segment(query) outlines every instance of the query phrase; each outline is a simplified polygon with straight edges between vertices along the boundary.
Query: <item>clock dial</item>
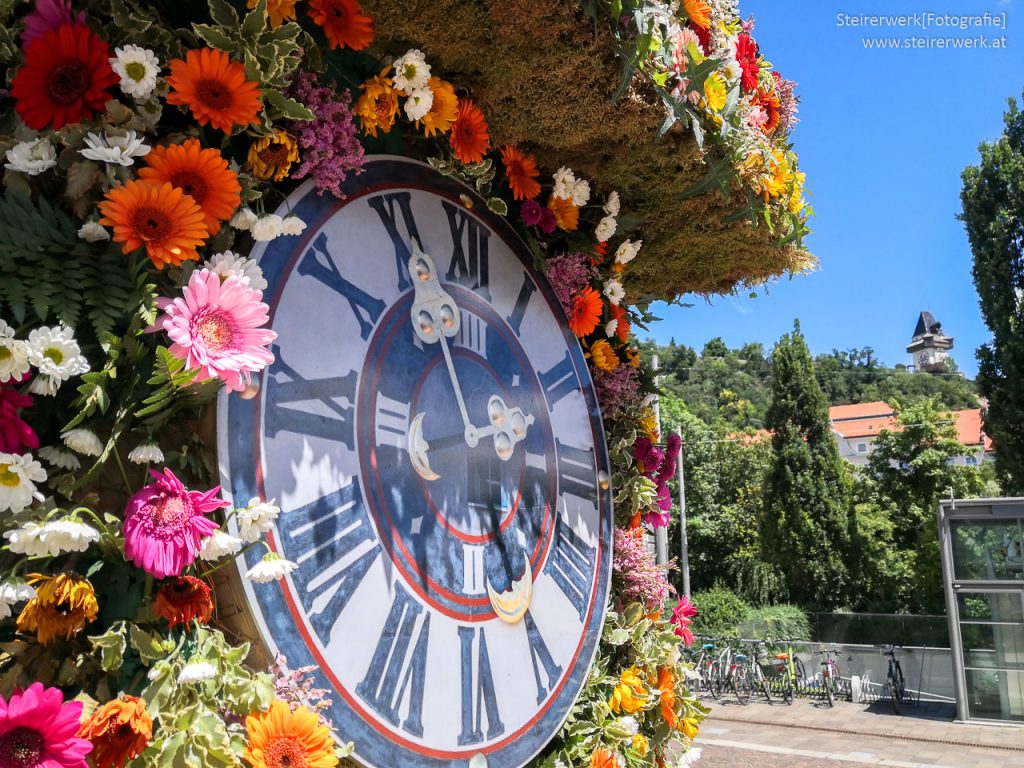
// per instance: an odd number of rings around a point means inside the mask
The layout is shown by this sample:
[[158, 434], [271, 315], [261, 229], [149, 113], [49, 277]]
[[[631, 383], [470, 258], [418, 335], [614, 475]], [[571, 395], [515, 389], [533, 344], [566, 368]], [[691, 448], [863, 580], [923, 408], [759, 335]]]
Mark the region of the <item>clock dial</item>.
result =
[[602, 427], [585, 362], [551, 289], [532, 267], [532, 257], [505, 221], [490, 214], [466, 188], [414, 161], [378, 157], [348, 183], [345, 200], [325, 199], [303, 186], [288, 203], [309, 226], [301, 238], [282, 238], [254, 249], [268, 281], [276, 361], [264, 374], [254, 399], [223, 396], [219, 412], [223, 479], [237, 500], [257, 495], [277, 499], [283, 511], [270, 538], [272, 547], [299, 567], [281, 583], [247, 586], [251, 608], [269, 646], [284, 653], [292, 666], [315, 665], [322, 684], [335, 692], [331, 718], [366, 765], [464, 765], [479, 752], [497, 766], [521, 766], [556, 734], [584, 683], [600, 636], [610, 575], [611, 502]]

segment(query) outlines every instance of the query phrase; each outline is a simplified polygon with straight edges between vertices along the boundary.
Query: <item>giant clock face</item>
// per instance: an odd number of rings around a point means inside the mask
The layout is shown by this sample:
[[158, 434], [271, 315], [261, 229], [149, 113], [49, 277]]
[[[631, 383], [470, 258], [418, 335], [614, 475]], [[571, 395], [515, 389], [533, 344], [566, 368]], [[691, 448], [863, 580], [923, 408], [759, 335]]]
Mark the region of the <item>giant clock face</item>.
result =
[[[603, 431], [585, 361], [554, 295], [512, 229], [463, 187], [417, 162], [377, 157], [347, 183], [344, 201], [301, 187], [287, 206], [309, 224], [304, 236], [278, 239], [253, 250], [268, 281], [276, 361], [263, 375], [255, 398], [223, 397], [220, 410], [220, 447], [223, 481], [240, 505], [253, 495], [277, 500], [283, 511], [268, 543], [299, 568], [280, 583], [247, 586], [250, 606], [269, 646], [287, 655], [290, 667], [316, 665], [319, 684], [334, 691], [330, 717], [343, 737], [355, 741], [357, 758], [372, 767], [464, 765], [481, 752], [494, 766], [521, 767], [557, 733], [585, 681], [600, 636], [610, 575], [611, 505]], [[262, 552], [247, 552], [249, 566]]]

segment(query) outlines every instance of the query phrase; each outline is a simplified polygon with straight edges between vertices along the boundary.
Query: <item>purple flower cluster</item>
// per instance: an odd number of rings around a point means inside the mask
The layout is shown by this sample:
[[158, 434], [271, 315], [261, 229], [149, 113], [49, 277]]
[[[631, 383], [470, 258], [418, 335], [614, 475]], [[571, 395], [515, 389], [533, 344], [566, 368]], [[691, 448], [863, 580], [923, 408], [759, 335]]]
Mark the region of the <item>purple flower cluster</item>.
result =
[[316, 115], [312, 121], [289, 121], [288, 128], [302, 149], [302, 165], [291, 177], [299, 180], [311, 175], [320, 194], [328, 190], [337, 198], [345, 198], [340, 187], [350, 171], [359, 171], [364, 161], [364, 150], [357, 138], [357, 131], [353, 118], [350, 94], [346, 91], [339, 95], [333, 87], [319, 85], [314, 74], [304, 71], [295, 76], [287, 94], [300, 102]]
[[571, 314], [571, 310], [574, 298], [590, 283], [596, 275], [596, 271], [588, 256], [583, 253], [575, 252], [573, 253], [564, 253], [549, 259], [545, 265], [545, 274], [555, 293], [566, 312]]
[[630, 365], [621, 365], [615, 370], [608, 372], [598, 370], [592, 371], [594, 380], [595, 390], [603, 416], [607, 418], [613, 418], [618, 415], [623, 408], [637, 403], [641, 400], [640, 391], [640, 383], [637, 370]]
[[788, 132], [800, 121], [797, 117], [798, 103], [794, 92], [797, 84], [793, 81], [783, 78], [776, 73], [777, 81], [775, 90], [780, 102], [780, 126], [784, 132]]
[[653, 553], [648, 550], [644, 540], [643, 528], [630, 529], [616, 529], [614, 533], [613, 562], [613, 575], [616, 581], [616, 594], [624, 602], [641, 601], [648, 612], [659, 610], [670, 593], [671, 588], [666, 578], [667, 567], [657, 565]]
[[317, 714], [321, 724], [329, 728], [333, 727], [331, 721], [323, 714], [331, 705], [330, 690], [313, 688], [314, 680], [310, 676], [318, 667], [310, 666], [293, 670], [288, 667], [286, 657], [278, 653], [269, 670], [275, 687], [276, 698], [287, 702], [292, 710], [300, 705]]
[[634, 458], [641, 467], [641, 473], [657, 485], [656, 500], [659, 511], [648, 512], [644, 517], [644, 522], [655, 528], [669, 525], [672, 500], [668, 482], [676, 473], [677, 459], [682, 440], [678, 434], [673, 433], [669, 435], [664, 449], [656, 445], [646, 436], [640, 436], [634, 446]]
[[542, 205], [536, 200], [528, 200], [522, 204], [520, 215], [525, 225], [533, 227], [534, 226], [541, 228], [539, 229], [546, 234], [550, 234], [555, 231], [557, 224], [553, 211]]

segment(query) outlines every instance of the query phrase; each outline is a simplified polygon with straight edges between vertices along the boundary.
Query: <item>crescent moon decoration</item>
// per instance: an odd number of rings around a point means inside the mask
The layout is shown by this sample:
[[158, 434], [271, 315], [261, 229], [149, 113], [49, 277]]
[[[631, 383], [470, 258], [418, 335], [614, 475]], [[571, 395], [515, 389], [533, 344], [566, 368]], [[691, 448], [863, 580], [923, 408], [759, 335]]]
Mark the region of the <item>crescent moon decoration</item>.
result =
[[510, 589], [500, 594], [494, 590], [488, 578], [487, 583], [487, 590], [491, 605], [499, 619], [511, 624], [517, 623], [523, 616], [529, 607], [531, 601], [533, 584], [532, 573], [528, 557], [524, 551], [524, 575], [518, 580], [513, 580]]
[[431, 469], [427, 454], [429, 446], [422, 436], [422, 424], [425, 414], [420, 412], [413, 419], [410, 425], [408, 440], [408, 451], [413, 468], [419, 476], [428, 481], [440, 480], [440, 476]]

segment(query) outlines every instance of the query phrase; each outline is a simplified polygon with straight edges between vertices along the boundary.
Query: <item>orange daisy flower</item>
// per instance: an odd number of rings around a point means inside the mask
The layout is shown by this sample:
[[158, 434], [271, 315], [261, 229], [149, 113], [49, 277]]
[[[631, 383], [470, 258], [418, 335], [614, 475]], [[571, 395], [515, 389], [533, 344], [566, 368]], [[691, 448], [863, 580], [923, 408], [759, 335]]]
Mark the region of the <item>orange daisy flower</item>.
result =
[[658, 678], [655, 687], [661, 691], [659, 699], [659, 706], [662, 716], [670, 728], [674, 729], [678, 727], [679, 719], [675, 711], [676, 698], [674, 690], [675, 678], [673, 671], [668, 667], [661, 667], [658, 672]]
[[592, 333], [600, 323], [603, 304], [600, 293], [591, 287], [587, 286], [573, 298], [570, 314], [569, 323], [570, 328], [578, 338], [583, 338]]
[[256, 121], [262, 107], [261, 94], [257, 83], [247, 79], [243, 65], [230, 59], [227, 53], [216, 49], [206, 48], [187, 52], [185, 60], [173, 59], [169, 65], [171, 73], [166, 79], [172, 89], [167, 98], [167, 103], [187, 106], [196, 120], [202, 125], [211, 124], [214, 128], [230, 133], [235, 127], [248, 125]]
[[173, 186], [181, 189], [195, 201], [203, 211], [206, 227], [210, 235], [217, 233], [222, 223], [230, 218], [240, 205], [241, 187], [236, 173], [232, 171], [218, 149], [210, 148], [203, 149], [197, 139], [189, 139], [179, 145], [157, 146], [146, 156], [147, 167], [140, 168], [139, 177], [159, 185], [168, 182]]
[[363, 131], [371, 136], [376, 137], [379, 128], [385, 134], [391, 131], [398, 114], [398, 94], [391, 79], [385, 75], [391, 67], [386, 68], [360, 86], [362, 93], [352, 110], [360, 119]]
[[458, 103], [458, 114], [452, 126], [450, 140], [451, 145], [455, 155], [461, 163], [466, 164], [481, 162], [485, 153], [490, 147], [489, 140], [488, 127], [482, 111], [470, 100], [460, 99]]
[[764, 111], [767, 117], [766, 121], [761, 127], [762, 132], [767, 136], [771, 136], [775, 131], [779, 125], [781, 120], [781, 111], [780, 100], [777, 94], [773, 91], [767, 91], [760, 87], [752, 101], [752, 105], [761, 107]]
[[197, 248], [204, 244], [209, 234], [203, 211], [195, 201], [181, 189], [166, 181], [162, 185], [146, 181], [130, 180], [124, 184], [112, 188], [99, 205], [102, 216], [100, 223], [114, 228], [113, 241], [122, 243], [122, 250], [126, 254], [144, 246], [151, 261], [160, 270], [167, 264], [178, 266], [184, 261], [198, 259]]
[[619, 768], [619, 762], [615, 754], [606, 748], [598, 748], [592, 754], [590, 762], [590, 768]]
[[290, 766], [309, 768], [334, 768], [339, 762], [334, 750], [335, 744], [330, 730], [319, 723], [317, 715], [301, 705], [293, 712], [285, 701], [275, 700], [267, 712], [248, 716], [246, 722], [249, 741], [243, 754], [244, 759], [254, 768], [283, 768]]
[[512, 146], [506, 146], [501, 151], [501, 157], [513, 196], [515, 200], [523, 200], [535, 198], [541, 192], [541, 186], [536, 180], [539, 175], [536, 160], [532, 155], [527, 154]]
[[704, 30], [709, 30], [711, 22], [711, 9], [706, 0], [683, 0], [682, 3], [687, 16], [692, 23]]
[[617, 321], [616, 326], [615, 335], [620, 341], [625, 343], [628, 339], [631, 328], [626, 309], [620, 305], [609, 305], [610, 317]]
[[[275, 29], [287, 21], [296, 21], [296, 13], [295, 8], [297, 0], [268, 0], [267, 5], [267, 11], [271, 27]], [[252, 10], [257, 6], [258, 0], [247, 0], [247, 7]]]
[[573, 203], [571, 198], [562, 199], [551, 195], [548, 201], [548, 207], [554, 214], [557, 226], [564, 231], [573, 231], [577, 229], [579, 220], [579, 210]]
[[88, 740], [94, 745], [89, 757], [96, 768], [120, 768], [143, 752], [152, 738], [152, 719], [146, 709], [145, 702], [134, 696], [125, 695], [101, 705], [80, 727], [77, 736]]
[[194, 619], [203, 624], [208, 623], [212, 617], [214, 607], [210, 587], [199, 578], [188, 576], [180, 576], [168, 580], [161, 585], [154, 600], [153, 610], [156, 617], [166, 619], [171, 628], [180, 625], [191, 625]]
[[445, 133], [450, 130], [452, 124], [458, 116], [458, 99], [451, 84], [436, 77], [431, 77], [428, 81], [428, 86], [433, 94], [433, 102], [430, 110], [422, 119], [416, 122], [417, 128], [422, 124], [426, 136], [430, 137], [437, 133]]
[[372, 18], [364, 13], [356, 0], [311, 0], [308, 13], [315, 23], [323, 29], [332, 49], [346, 47], [356, 50], [362, 50], [369, 46], [374, 37], [373, 22]]

